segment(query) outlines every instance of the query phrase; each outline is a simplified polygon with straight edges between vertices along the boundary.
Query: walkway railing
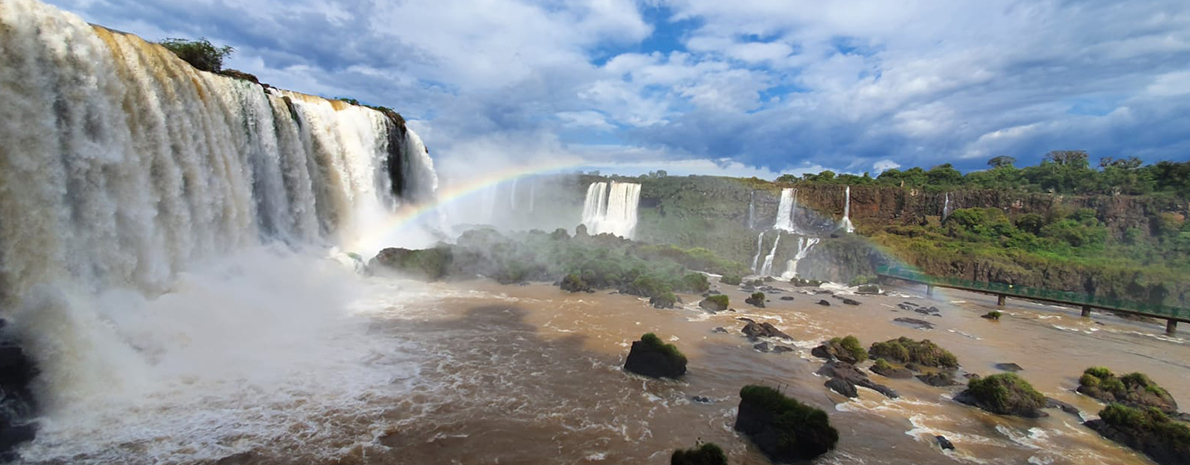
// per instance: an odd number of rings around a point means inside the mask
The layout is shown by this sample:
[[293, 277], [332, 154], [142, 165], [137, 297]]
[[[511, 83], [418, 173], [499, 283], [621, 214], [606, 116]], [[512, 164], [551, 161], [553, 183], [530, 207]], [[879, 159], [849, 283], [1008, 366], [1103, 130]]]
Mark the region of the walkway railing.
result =
[[1190, 309], [1156, 304], [1151, 304], [1125, 300], [1097, 297], [1089, 294], [1019, 286], [1000, 283], [993, 283], [967, 280], [958, 278], [932, 276], [910, 268], [882, 266], [877, 269], [877, 275], [921, 283], [928, 285], [969, 290], [1030, 299], [1034, 299], [1134, 313], [1158, 317], [1178, 319], [1184, 321], [1190, 321]]

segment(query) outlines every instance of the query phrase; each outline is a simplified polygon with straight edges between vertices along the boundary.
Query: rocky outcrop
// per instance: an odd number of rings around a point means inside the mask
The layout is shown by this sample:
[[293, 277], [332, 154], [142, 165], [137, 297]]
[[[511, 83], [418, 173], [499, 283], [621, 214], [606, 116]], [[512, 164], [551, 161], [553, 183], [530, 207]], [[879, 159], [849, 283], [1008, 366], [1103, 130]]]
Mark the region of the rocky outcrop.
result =
[[720, 447], [712, 443], [705, 443], [696, 448], [684, 450], [681, 449], [677, 450], [672, 454], [670, 464], [673, 465], [727, 465], [728, 461], [726, 455]]
[[812, 349], [811, 354], [817, 357], [832, 360], [836, 359], [847, 363], [854, 364], [861, 362], [868, 357], [857, 339], [853, 336], [848, 336], [844, 338], [833, 338]]
[[765, 308], [765, 294], [762, 292], [755, 292], [745, 299], [745, 303], [752, 305], [759, 308]]
[[746, 318], [739, 318], [738, 319], [747, 323], [741, 330], [749, 339], [754, 341], [762, 337], [780, 338], [792, 341], [794, 339], [771, 324], [766, 322], [762, 323], [758, 323], [753, 320]]
[[900, 396], [892, 389], [886, 386], [871, 381], [866, 374], [854, 367], [854, 365], [841, 361], [830, 361], [817, 371], [817, 374], [829, 378], [827, 385], [828, 387], [832, 386], [831, 380], [838, 379], [841, 383], [838, 382], [832, 383], [837, 386], [844, 386], [851, 385], [852, 387], [846, 388], [845, 392], [835, 389], [838, 392], [849, 397], [857, 397], [854, 395], [848, 395], [847, 392], [854, 392], [854, 386], [862, 386], [876, 391], [890, 398], [896, 398]]
[[888, 378], [899, 379], [906, 379], [911, 378], [914, 376], [912, 371], [906, 368], [900, 367], [895, 367], [887, 362], [887, 361], [881, 358], [876, 360], [870, 371]]
[[[811, 460], [833, 449], [838, 440], [838, 432], [830, 425], [829, 418], [824, 411], [801, 403], [769, 387], [750, 385], [740, 390], [741, 400], [734, 429], [744, 434], [771, 460], [776, 463]], [[795, 417], [798, 421], [788, 421]]]
[[992, 413], [1030, 418], [1042, 417], [1048, 415], [1040, 409], [1047, 407], [1046, 397], [1038, 392], [1025, 380], [1012, 373], [1003, 373], [969, 381], [967, 390], [954, 397], [955, 401], [969, 405], [975, 406]]
[[1184, 465], [1190, 462], [1190, 429], [1185, 424], [1174, 421], [1156, 409], [1140, 410], [1118, 404], [1114, 404], [1099, 412], [1100, 419], [1088, 421], [1084, 424], [1104, 437], [1143, 453], [1157, 463], [1163, 465]]
[[955, 447], [952, 442], [948, 440], [948, 439], [941, 435], [936, 435], [935, 439], [939, 446], [941, 448], [945, 450], [955, 450]]
[[411, 278], [432, 281], [436, 281], [446, 277], [453, 258], [451, 249], [447, 245], [433, 248], [420, 250], [414, 250], [402, 248], [387, 248], [382, 250], [373, 258], [369, 262], [369, 269], [374, 271], [379, 270], [387, 270]]
[[633, 342], [624, 367], [628, 371], [645, 376], [657, 378], [677, 378], [685, 374], [687, 361], [685, 356], [681, 354], [673, 344], [664, 344], [655, 334], [649, 333], [642, 336], [641, 340]]
[[36, 433], [36, 425], [30, 422], [37, 407], [29, 386], [38, 372], [32, 360], [8, 333], [5, 320], [0, 320], [0, 462], [7, 462], [15, 459], [17, 455], [13, 449], [19, 444], [32, 440]]
[[1009, 362], [1007, 363], [997, 363], [993, 366], [998, 370], [1015, 373], [1018, 372], [1023, 371], [1023, 369], [1019, 364]]
[[954, 380], [954, 376], [951, 372], [945, 371], [936, 371], [936, 372], [918, 375], [916, 377], [925, 384], [936, 387], [944, 387], [953, 386], [959, 384]]
[[1133, 373], [1118, 377], [1109, 370], [1100, 366], [1086, 369], [1079, 381], [1080, 385], [1076, 391], [1106, 403], [1116, 403], [1135, 408], [1155, 408], [1169, 415], [1176, 415], [1178, 407], [1170, 393], [1142, 373]]
[[902, 323], [910, 326], [917, 329], [922, 329], [924, 330], [933, 329], [934, 327], [933, 323], [918, 319], [904, 317], [894, 318], [893, 322]]
[[764, 353], [782, 353], [791, 352], [795, 350], [791, 347], [780, 345], [773, 345], [767, 342], [762, 342], [760, 343], [754, 344], [753, 348], [758, 351]]
[[699, 306], [704, 309], [713, 312], [717, 312], [727, 310], [729, 305], [729, 298], [725, 295], [712, 295], [700, 301]]

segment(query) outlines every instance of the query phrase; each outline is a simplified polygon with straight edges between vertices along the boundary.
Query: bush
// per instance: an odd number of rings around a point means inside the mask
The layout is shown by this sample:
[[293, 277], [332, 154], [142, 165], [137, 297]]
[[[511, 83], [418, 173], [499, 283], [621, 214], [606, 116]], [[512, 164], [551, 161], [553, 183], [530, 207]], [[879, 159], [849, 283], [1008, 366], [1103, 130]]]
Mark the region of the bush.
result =
[[892, 367], [885, 359], [881, 358], [877, 358], [874, 363], [873, 369], [879, 371], [888, 371], [892, 369]]
[[889, 359], [904, 363], [909, 360], [909, 352], [905, 347], [895, 340], [874, 343], [870, 348], [869, 355], [874, 358]]
[[1046, 404], [1045, 396], [1038, 392], [1026, 381], [1013, 373], [1003, 373], [968, 381], [968, 392], [976, 398], [983, 402], [989, 410], [995, 413], [1009, 413], [1019, 411], [1023, 408], [1028, 409], [1036, 409]]
[[755, 301], [764, 302], [766, 298], [765, 294], [762, 292], [755, 292], [750, 295], [751, 299]]
[[958, 364], [957, 359], [953, 354], [928, 340], [917, 341], [904, 337], [893, 340], [874, 343], [869, 350], [869, 355], [873, 358], [884, 358], [904, 363], [912, 362], [920, 365], [932, 367], [957, 368]]
[[857, 360], [857, 363], [867, 360], [868, 355], [857, 338], [851, 334], [841, 339], [836, 337], [830, 341], [838, 344], [849, 353]]
[[721, 295], [711, 295], [705, 299], [715, 303], [721, 307], [726, 308], [729, 306], [729, 300], [728, 296], [720, 294]]
[[742, 278], [738, 275], [723, 275], [720, 279], [721, 283], [729, 285], [738, 285], [742, 282]]
[[708, 291], [710, 287], [710, 284], [705, 274], [700, 273], [688, 273], [682, 277], [682, 282], [683, 290], [695, 293], [700, 293]]
[[741, 401], [735, 429], [749, 435], [762, 451], [776, 462], [811, 459], [833, 448], [838, 440], [838, 432], [830, 425], [829, 418], [823, 410], [806, 405], [769, 387], [756, 385], [746, 385], [740, 391]]
[[679, 351], [675, 345], [665, 343], [653, 333], [646, 333], [641, 337], [641, 341], [650, 346], [666, 353], [673, 358], [682, 360], [683, 365], [687, 361], [686, 357]]
[[983, 317], [987, 319], [994, 320], [998, 321], [1002, 315], [1002, 313], [998, 311], [991, 311], [987, 313], [983, 316]]
[[726, 455], [720, 447], [712, 443], [704, 443], [700, 447], [684, 450], [680, 449], [674, 451], [670, 461], [671, 465], [727, 465], [728, 463]]
[[222, 70], [223, 60], [234, 52], [234, 48], [229, 46], [217, 47], [210, 43], [207, 39], [203, 38], [194, 41], [176, 38], [170, 38], [158, 43], [172, 52], [180, 58], [200, 70], [211, 72], [218, 72]]
[[677, 296], [671, 292], [667, 292], [650, 298], [650, 305], [656, 308], [671, 308], [677, 303]]

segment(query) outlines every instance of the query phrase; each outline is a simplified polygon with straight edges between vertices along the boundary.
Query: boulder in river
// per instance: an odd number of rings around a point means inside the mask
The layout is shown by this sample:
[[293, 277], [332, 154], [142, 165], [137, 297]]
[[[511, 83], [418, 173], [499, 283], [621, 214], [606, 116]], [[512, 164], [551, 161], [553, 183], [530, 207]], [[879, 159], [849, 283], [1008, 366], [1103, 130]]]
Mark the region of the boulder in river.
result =
[[745, 299], [745, 303], [752, 305], [759, 308], [765, 308], [765, 294], [762, 292], [754, 292], [749, 297]]
[[1026, 381], [1013, 373], [1003, 373], [969, 381], [967, 389], [954, 397], [955, 401], [969, 405], [975, 406], [992, 413], [1032, 418], [1047, 416], [1041, 409], [1047, 406], [1046, 397], [1037, 391]]
[[868, 352], [870, 359], [883, 358], [889, 361], [903, 363], [910, 369], [917, 370], [912, 366], [919, 365], [925, 367], [930, 367], [954, 369], [959, 367], [957, 359], [953, 354], [928, 340], [917, 341], [906, 337], [873, 343]]
[[727, 328], [722, 327], [717, 327], [712, 330], [713, 333], [721, 333], [726, 334], [730, 332], [726, 329]]
[[906, 379], [911, 378], [914, 376], [912, 371], [906, 368], [900, 367], [895, 367], [882, 358], [878, 358], [870, 369], [871, 371], [887, 378], [900, 379]]
[[704, 309], [713, 312], [717, 312], [727, 310], [729, 305], [729, 298], [725, 295], [713, 295], [700, 301], [699, 306]]
[[1141, 373], [1133, 373], [1118, 377], [1107, 368], [1099, 367], [1093, 367], [1085, 370], [1079, 381], [1078, 392], [1106, 403], [1117, 403], [1132, 407], [1141, 408], [1153, 407], [1169, 415], [1176, 414], [1178, 406], [1170, 394], [1146, 375]]
[[657, 378], [678, 378], [686, 373], [687, 358], [672, 344], [665, 344], [654, 333], [647, 333], [638, 341], [634, 341], [624, 366], [625, 370], [642, 375]]
[[1156, 408], [1138, 409], [1119, 404], [1113, 404], [1099, 412], [1099, 419], [1083, 423], [1104, 437], [1143, 453], [1157, 463], [1163, 465], [1184, 465], [1190, 462], [1190, 428], [1186, 424], [1175, 421]]
[[780, 353], [791, 352], [795, 349], [785, 346], [779, 345], [773, 345], [767, 342], [759, 342], [761, 343], [754, 344], [753, 348], [759, 352], [768, 353]]
[[1015, 373], [1018, 372], [1023, 371], [1022, 367], [1015, 363], [1007, 362], [1009, 363], [997, 363], [993, 366], [998, 370]]
[[837, 359], [848, 363], [855, 364], [863, 361], [867, 359], [867, 355], [857, 338], [850, 335], [844, 338], [833, 338], [825, 342], [811, 351], [811, 354], [817, 357], [827, 359]]
[[827, 306], [831, 306], [830, 302], [826, 300], [819, 300], [821, 301], [817, 302], [818, 305]]
[[831, 378], [823, 384], [828, 388], [848, 398], [854, 398], [858, 397], [858, 393], [856, 385], [841, 378]]
[[888, 387], [871, 381], [865, 373], [857, 369], [854, 365], [840, 361], [830, 361], [818, 370], [817, 374], [829, 378], [837, 378], [851, 384], [868, 388], [876, 391], [890, 398], [895, 398], [899, 397], [895, 390]]
[[792, 301], [796, 299], [792, 296], [782, 296], [781, 295], [780, 300], [785, 301]]
[[847, 305], [857, 306], [861, 304], [861, 302], [848, 298], [842, 298], [842, 302]]
[[946, 371], [937, 371], [932, 373], [917, 375], [916, 377], [925, 384], [936, 387], [945, 387], [959, 384], [954, 379], [953, 373]]
[[[826, 412], [804, 404], [770, 387], [749, 385], [740, 390], [741, 400], [734, 429], [744, 434], [771, 460], [776, 463], [811, 460], [833, 449], [838, 441], [838, 432], [831, 426]], [[795, 417], [798, 421], [788, 421]]]
[[894, 322], [906, 324], [914, 327], [918, 329], [928, 330], [929, 329], [933, 329], [934, 325], [931, 323], [923, 320], [912, 318], [901, 317], [893, 319]]
[[948, 439], [941, 435], [936, 435], [936, 441], [941, 448], [945, 450], [955, 450], [955, 447], [952, 442], [948, 440]]
[[652, 296], [649, 301], [650, 305], [658, 309], [666, 309], [673, 308], [675, 304], [681, 300], [672, 292], [665, 292], [663, 293]]
[[[17, 455], [13, 449], [20, 444], [34, 439], [36, 432], [36, 425], [30, 421], [34, 415], [36, 404], [33, 397], [30, 384], [38, 371], [33, 361], [16, 342], [5, 335], [0, 335], [0, 462], [8, 462], [16, 459]], [[6, 321], [0, 319], [0, 331], [4, 328]]]
[[400, 248], [385, 248], [369, 261], [369, 268], [374, 270], [385, 269], [391, 270], [412, 278], [429, 281], [436, 281], [446, 277], [454, 257], [451, 249], [446, 245], [427, 249], [419, 250]]
[[781, 338], [790, 340], [794, 339], [771, 324], [766, 322], [762, 323], [758, 323], [753, 320], [746, 318], [739, 318], [737, 319], [747, 322], [742, 331], [749, 339], [754, 341], [761, 337], [766, 337]]
[[880, 287], [876, 285], [872, 284], [862, 285], [857, 287], [856, 294], [861, 295], [877, 295], [881, 293]]
[[728, 465], [727, 456], [720, 447], [712, 443], [704, 443], [697, 447], [692, 449], [684, 449], [675, 450], [671, 457], [670, 465]]

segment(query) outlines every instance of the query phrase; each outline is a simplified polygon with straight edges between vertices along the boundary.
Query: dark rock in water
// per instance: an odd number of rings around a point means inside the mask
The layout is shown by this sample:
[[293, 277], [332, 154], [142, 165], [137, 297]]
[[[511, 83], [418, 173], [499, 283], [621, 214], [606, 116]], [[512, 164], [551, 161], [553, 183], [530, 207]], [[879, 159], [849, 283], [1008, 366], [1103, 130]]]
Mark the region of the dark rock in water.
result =
[[665, 294], [656, 295], [650, 298], [649, 303], [653, 308], [662, 309], [672, 309], [679, 300], [673, 293], [663, 293]]
[[559, 285], [562, 290], [573, 293], [580, 292], [591, 292], [592, 288], [576, 274], [569, 274], [562, 279]]
[[881, 293], [879, 286], [875, 285], [862, 285], [857, 288], [856, 293], [860, 295], [877, 295]]
[[827, 306], [831, 306], [830, 302], [826, 300], [820, 300], [818, 303], [818, 305]]
[[774, 354], [775, 353], [780, 353], [793, 352], [794, 350], [793, 348], [786, 346], [780, 345], [776, 345], [773, 349]]
[[914, 312], [929, 316], [941, 316], [940, 310], [935, 307], [917, 307], [913, 309]]
[[[15, 341], [5, 334], [0, 334], [0, 463], [15, 460], [18, 456], [13, 449], [19, 444], [32, 440], [36, 433], [36, 425], [31, 422], [37, 407], [29, 384], [39, 372], [32, 360]], [[5, 320], [0, 320], [0, 330], [5, 326]]]
[[885, 365], [878, 364], [871, 367], [870, 371], [885, 377], [895, 379], [906, 379], [911, 378], [914, 376], [912, 371], [906, 368], [899, 368], [884, 364]]
[[760, 352], [767, 353], [772, 351], [771, 345], [767, 342], [762, 342], [753, 345], [754, 349]]
[[938, 444], [942, 449], [947, 450], [955, 450], [953, 443], [943, 436], [937, 434], [936, 439]]
[[781, 299], [779, 300], [786, 301], [791, 301], [795, 300], [793, 296], [783, 296], [779, 298]]
[[711, 290], [706, 294], [713, 295], [720, 295], [721, 293], [720, 291], [716, 290]]
[[1117, 405], [1113, 405], [1100, 412], [1100, 419], [1085, 422], [1084, 425], [1106, 438], [1143, 453], [1159, 465], [1185, 465], [1190, 463], [1190, 443], [1183, 434], [1175, 432], [1178, 428], [1167, 418], [1159, 417], [1159, 412], [1139, 410]]
[[704, 292], [700, 295], [705, 298], [710, 296], [711, 295], [710, 292]]
[[935, 328], [933, 324], [923, 320], [903, 317], [900, 317], [893, 320], [895, 322], [907, 324], [913, 326], [918, 329], [926, 329], [926, 330]]
[[966, 379], [971, 380], [979, 379], [982, 377], [978, 374], [972, 373], [967, 373], [963, 375]]
[[997, 363], [993, 366], [998, 370], [1015, 373], [1016, 372], [1023, 371], [1023, 368], [1017, 364], [1013, 363]]
[[691, 449], [681, 449], [675, 450], [671, 456], [670, 465], [728, 465], [727, 456], [719, 446], [713, 443], [701, 443], [701, 439], [696, 447]]
[[634, 341], [624, 366], [625, 370], [642, 375], [657, 378], [678, 378], [686, 373], [687, 359], [671, 344], [664, 344], [654, 334], [648, 333], [639, 341]]
[[766, 337], [783, 338], [791, 341], [794, 339], [769, 323], [756, 323], [755, 321], [745, 318], [739, 318], [747, 323], [741, 331], [751, 340], [755, 340], [761, 337]]
[[720, 296], [711, 296], [700, 301], [699, 306], [704, 309], [713, 312], [717, 312], [727, 310], [729, 304], [727, 296], [718, 295]]
[[765, 297], [763, 293], [758, 292], [751, 295], [751, 296], [745, 299], [745, 303], [752, 305], [759, 308], [765, 308]]
[[844, 346], [842, 339], [836, 338], [831, 340], [825, 341], [819, 346], [812, 349], [811, 354], [817, 357], [830, 360], [835, 359], [852, 364], [857, 364], [860, 360], [853, 353]]
[[918, 372], [922, 371], [922, 367], [916, 363], [912, 362], [909, 362], [905, 364], [905, 368], [914, 372]]
[[1039, 409], [1046, 407], [1047, 403], [1045, 396], [1036, 391], [1029, 383], [1012, 373], [1002, 373], [984, 378], [969, 381], [967, 389], [954, 397], [955, 401], [965, 404], [975, 406], [992, 413], [1017, 416], [1028, 418], [1037, 418], [1049, 415]]
[[816, 372], [820, 375], [829, 378], [837, 378], [851, 383], [852, 384], [872, 389], [890, 398], [897, 398], [898, 394], [891, 388], [872, 382], [865, 373], [857, 369], [852, 364], [836, 360], [828, 362]]
[[729, 333], [729, 331], [723, 327], [717, 327], [712, 330], [713, 333], [721, 333], [725, 334]]
[[[785, 396], [774, 389], [764, 386], [749, 385], [740, 390], [741, 400], [734, 429], [744, 434], [774, 463], [781, 463], [810, 460], [833, 449], [838, 440], [838, 432], [830, 424], [828, 415], [822, 410], [802, 404], [796, 400]], [[796, 417], [799, 421], [787, 421]]]
[[831, 378], [823, 384], [830, 389], [840, 394], [850, 398], [854, 398], [858, 397], [858, 392], [855, 384], [841, 378]]
[[911, 311], [920, 306], [915, 303], [906, 301], [901, 303], [897, 304], [897, 307], [904, 310], [909, 310]]
[[412, 278], [429, 281], [437, 281], [447, 276], [449, 268], [454, 258], [452, 251], [447, 245], [421, 250], [416, 250], [401, 248], [385, 248], [369, 261], [368, 267], [373, 270], [386, 269], [398, 272]]
[[1072, 414], [1082, 419], [1081, 412], [1077, 408], [1070, 404], [1056, 399], [1047, 397], [1046, 400], [1046, 408], [1057, 408], [1067, 413]]
[[699, 403], [708, 404], [713, 403], [713, 401], [707, 397], [701, 396], [696, 396], [698, 395], [691, 397], [692, 401]]
[[953, 374], [946, 371], [939, 371], [933, 373], [920, 375], [916, 376], [919, 380], [928, 385], [936, 387], [945, 387], [959, 384], [954, 379]]
[[814, 294], [819, 295], [827, 294], [828, 295], [834, 295], [833, 291], [822, 289], [823, 290], [818, 290], [814, 292]]
[[843, 298], [842, 300], [844, 304], [848, 305], [857, 306], [861, 304], [860, 302], [852, 299], [847, 298]]

